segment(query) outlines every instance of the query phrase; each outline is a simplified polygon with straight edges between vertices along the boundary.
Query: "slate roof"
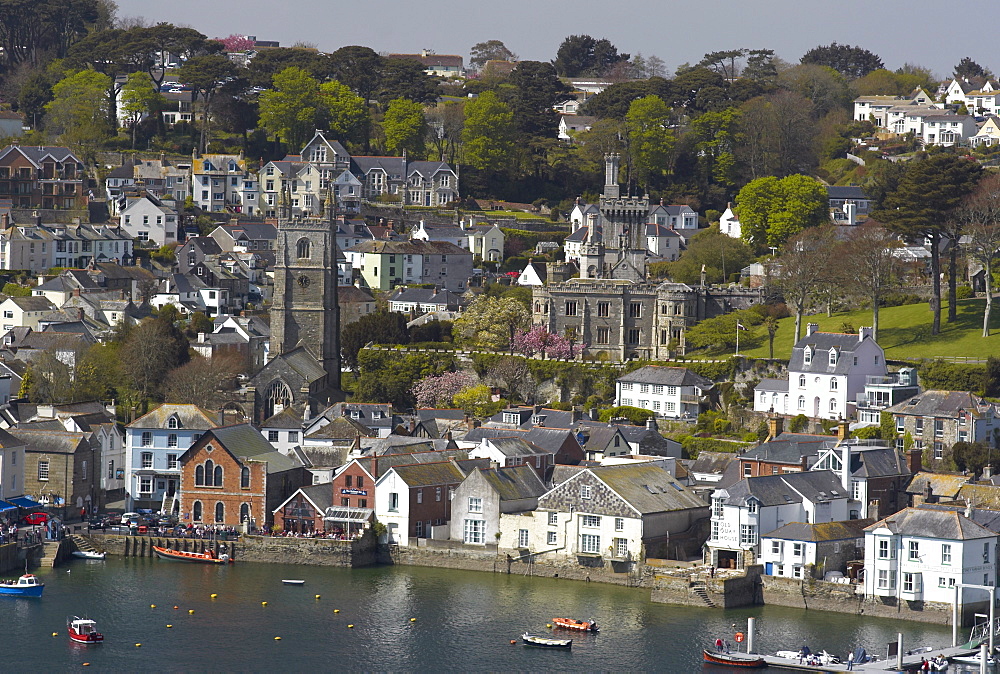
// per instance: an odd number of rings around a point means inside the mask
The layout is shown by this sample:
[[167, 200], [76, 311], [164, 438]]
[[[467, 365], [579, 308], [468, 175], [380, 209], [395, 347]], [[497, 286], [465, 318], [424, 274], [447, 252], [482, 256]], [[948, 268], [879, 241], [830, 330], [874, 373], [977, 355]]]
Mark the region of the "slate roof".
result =
[[325, 513], [329, 508], [333, 506], [333, 494], [329, 484], [318, 484], [300, 488], [298, 491], [310, 501], [319, 513]]
[[540, 427], [535, 427], [528, 429], [510, 429], [478, 427], [469, 431], [462, 439], [466, 442], [478, 442], [484, 438], [493, 439], [507, 437], [522, 438], [528, 442], [552, 454], [558, 453], [567, 439], [577, 440], [571, 430]]
[[[853, 368], [851, 355], [862, 342], [857, 333], [836, 333], [814, 332], [803, 337], [795, 344], [788, 367], [790, 372], [810, 372], [830, 374], [849, 374]], [[829, 365], [829, 351], [835, 348], [839, 353], [836, 364], [832, 369]], [[809, 365], [804, 364], [804, 351], [807, 346], [812, 346], [813, 354]]]
[[181, 429], [208, 430], [218, 427], [218, 417], [215, 413], [191, 404], [162, 404], [129, 424], [128, 428], [157, 428], [166, 429], [168, 420], [172, 416], [176, 415]]
[[843, 199], [856, 200], [867, 200], [870, 198], [865, 195], [861, 186], [827, 186], [828, 199], [835, 199], [839, 200]]
[[968, 392], [958, 391], [928, 390], [889, 408], [885, 411], [894, 414], [917, 416], [957, 418], [959, 410], [963, 410], [977, 417], [987, 410], [991, 404]]
[[681, 238], [681, 235], [673, 229], [667, 226], [653, 223], [647, 223], [645, 226], [645, 231], [644, 235], [647, 237], [670, 237]]
[[549, 453], [540, 447], [523, 439], [514, 437], [500, 437], [488, 440], [490, 444], [506, 457], [530, 457]]
[[653, 430], [643, 426], [621, 425], [616, 426], [629, 443], [638, 445], [638, 449], [641, 454], [655, 455], [659, 452], [668, 452], [672, 447], [671, 442], [675, 443], [679, 448], [680, 444], [665, 437], [657, 430]]
[[590, 417], [584, 412], [577, 412], [580, 418], [577, 422], [573, 420], [573, 411], [556, 410], [543, 408], [536, 413], [532, 407], [517, 407], [502, 410], [487, 420], [487, 424], [497, 428], [510, 427], [512, 423], [503, 421], [503, 414], [517, 413], [521, 421], [518, 425], [525, 430], [537, 425], [531, 421], [533, 416], [539, 416], [540, 426], [551, 428], [573, 429], [582, 421], [591, 421]]
[[906, 475], [910, 473], [905, 461], [898, 451], [892, 448], [883, 449], [867, 449], [863, 451], [852, 451], [850, 468], [852, 472], [852, 476], [869, 478], [889, 476]]
[[747, 459], [800, 465], [803, 456], [818, 456], [820, 451], [836, 440], [833, 436], [783, 432], [776, 437], [746, 451], [740, 458]]
[[28, 296], [24, 297], [11, 297], [8, 299], [24, 311], [46, 311], [56, 309], [55, 305], [44, 296]]
[[26, 446], [26, 451], [42, 453], [72, 454], [83, 445], [87, 443], [87, 437], [84, 433], [52, 430], [33, 430], [14, 428], [9, 432], [16, 440], [11, 446]]
[[69, 148], [56, 146], [40, 146], [18, 145], [11, 145], [0, 151], [0, 160], [4, 159], [6, 155], [12, 152], [17, 152], [21, 154], [39, 168], [46, 157], [50, 157], [57, 162], [64, 163], [68, 160], [81, 165], [83, 164], [72, 152]]
[[958, 512], [924, 508], [908, 508], [866, 527], [865, 531], [872, 531], [883, 527], [888, 528], [893, 534], [948, 540], [961, 540], [978, 539], [997, 536], [996, 534]]
[[[306, 437], [310, 439], [330, 438], [331, 439], [354, 439], [357, 435], [368, 436], [373, 433], [372, 429], [357, 420], [352, 419], [348, 417], [340, 417], [329, 421], [331, 422], [310, 433]], [[262, 425], [267, 427], [267, 422]]]
[[700, 451], [698, 456], [688, 469], [689, 473], [720, 474], [724, 471], [729, 464], [740, 457], [734, 453], [720, 452]]
[[972, 503], [974, 507], [985, 508], [995, 508], [1000, 507], [1000, 487], [990, 484], [965, 484], [960, 488], [957, 496], [957, 500]]
[[374, 297], [370, 292], [349, 284], [348, 286], [340, 286], [338, 289], [338, 304], [369, 302], [374, 302]]
[[291, 407], [287, 407], [261, 423], [261, 428], [300, 429], [302, 425], [302, 418], [301, 414]]
[[[214, 436], [223, 447], [238, 458], [267, 462], [267, 473], [272, 474], [302, 467], [301, 463], [293, 456], [280, 453], [250, 424], [236, 424], [236, 425], [221, 427], [208, 430], [196, 445], [202, 445], [206, 436]], [[181, 457], [181, 462], [193, 450], [189, 449]]]
[[[602, 451], [611, 446], [614, 438], [620, 435], [618, 428], [610, 426], [605, 427], [588, 425], [583, 433], [585, 434], [585, 441], [583, 444], [584, 449], [588, 451]], [[623, 436], [621, 441], [627, 442]]]
[[[461, 483], [466, 475], [456, 462], [448, 461], [440, 461], [435, 463], [402, 465], [393, 468], [401, 480], [411, 487], [430, 486]], [[470, 471], [474, 466], [469, 466]]]
[[412, 302], [422, 304], [433, 304], [451, 306], [458, 306], [468, 304], [467, 300], [461, 295], [452, 292], [446, 289], [422, 288], [413, 288], [407, 287], [398, 289], [389, 297], [389, 302]]
[[679, 483], [664, 469], [649, 463], [638, 463], [590, 468], [590, 472], [642, 514], [646, 514], [708, 507], [706, 503]]
[[618, 378], [619, 382], [633, 382], [675, 386], [694, 386], [704, 390], [711, 389], [714, 385], [711, 380], [696, 374], [685, 368], [679, 367], [655, 366], [645, 366]]
[[317, 360], [303, 347], [298, 347], [288, 352], [274, 357], [282, 359], [306, 381], [311, 383], [325, 377], [327, 373], [323, 369]]
[[804, 498], [814, 502], [822, 502], [849, 497], [836, 475], [830, 471], [808, 471], [804, 472], [760, 476], [747, 478], [726, 488], [729, 495], [725, 502], [730, 505], [743, 506], [751, 495], [758, 500], [762, 506], [776, 506], [802, 502]]
[[815, 542], [836, 541], [864, 538], [864, 528], [874, 523], [873, 518], [816, 524], [809, 524], [797, 522], [789, 523], [767, 534], [763, 534], [761, 538], [781, 539], [786, 540]]
[[776, 392], [780, 392], [787, 393], [789, 389], [789, 380], [785, 379], [763, 378], [755, 388], [755, 391]]
[[479, 470], [485, 480], [497, 493], [501, 500], [518, 500], [536, 498], [544, 494], [547, 490], [535, 471], [530, 466], [522, 465], [521, 466], [503, 467]]

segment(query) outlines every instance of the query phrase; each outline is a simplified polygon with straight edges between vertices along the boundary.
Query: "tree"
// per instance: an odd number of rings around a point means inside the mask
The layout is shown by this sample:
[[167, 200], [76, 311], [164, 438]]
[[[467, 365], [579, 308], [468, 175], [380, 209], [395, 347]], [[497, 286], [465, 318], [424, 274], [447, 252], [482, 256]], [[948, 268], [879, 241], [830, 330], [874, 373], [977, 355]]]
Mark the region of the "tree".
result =
[[564, 39], [557, 51], [556, 59], [552, 62], [560, 76], [571, 77], [594, 75], [600, 75], [618, 62], [629, 60], [630, 54], [619, 54], [616, 47], [606, 39], [596, 39], [588, 35], [571, 35]]
[[990, 334], [990, 322], [993, 299], [993, 271], [994, 263], [1000, 255], [1000, 176], [993, 174], [980, 181], [976, 188], [963, 202], [960, 208], [960, 216], [966, 223], [966, 233], [968, 237], [966, 248], [969, 257], [982, 267], [985, 285], [985, 305], [983, 321], [982, 336], [987, 338]]
[[252, 85], [266, 89], [272, 86], [274, 76], [288, 68], [293, 67], [303, 70], [319, 81], [324, 79], [331, 74], [332, 66], [327, 57], [311, 50], [296, 48], [274, 48], [259, 51], [250, 62], [247, 68], [247, 76]]
[[749, 50], [744, 48], [730, 50], [718, 51], [705, 54], [704, 58], [696, 65], [710, 69], [718, 73], [726, 80], [732, 81], [739, 77], [741, 68], [741, 61], [747, 55]]
[[199, 144], [200, 152], [205, 153], [208, 144], [212, 107], [217, 90], [223, 86], [227, 80], [235, 76], [236, 72], [234, 64], [223, 54], [210, 54], [191, 57], [177, 70], [177, 76], [192, 87], [196, 95], [196, 99], [200, 99], [202, 111], [201, 131]]
[[816, 163], [816, 146], [815, 139], [817, 131], [811, 102], [796, 93], [788, 91], [780, 91], [773, 94], [754, 98], [741, 105], [739, 131], [742, 143], [736, 147], [739, 151], [737, 156], [750, 179], [766, 176], [782, 177], [796, 173], [807, 173]]
[[729, 188], [736, 184], [737, 170], [735, 150], [741, 139], [739, 128], [739, 109], [731, 107], [719, 112], [706, 112], [691, 120], [689, 127], [689, 134], [695, 143], [694, 150], [697, 160], [697, 173], [703, 196], [707, 194], [709, 185], [715, 183]]
[[461, 136], [465, 119], [464, 102], [444, 101], [429, 109], [425, 115], [428, 131], [428, 138], [435, 150], [435, 157], [443, 161], [454, 162], [457, 149], [461, 142]]
[[292, 148], [299, 148], [307, 142], [315, 128], [319, 110], [319, 83], [305, 71], [296, 67], [289, 67], [275, 75], [272, 88], [261, 93], [259, 100], [260, 124], [265, 130], [279, 138]]
[[481, 384], [463, 389], [453, 397], [453, 404], [471, 416], [477, 418], [488, 418], [499, 412], [504, 405], [503, 401], [493, 401], [492, 392], [488, 386]]
[[219, 409], [225, 401], [225, 393], [235, 388], [236, 376], [244, 370], [244, 360], [235, 352], [214, 355], [210, 360], [198, 355], [187, 363], [167, 373], [165, 385], [165, 401], [169, 403], [187, 403], [197, 400], [199, 405], [208, 409]]
[[513, 356], [505, 356], [496, 360], [486, 373], [485, 378], [488, 382], [498, 386], [511, 400], [526, 400], [534, 387], [530, 371], [524, 358]]
[[159, 317], [155, 319], [148, 319], [130, 330], [120, 348], [121, 368], [125, 379], [141, 400], [159, 397], [161, 388], [169, 371], [187, 362], [189, 358], [187, 338], [168, 320]]
[[793, 236], [807, 228], [817, 226], [828, 220], [828, 199], [825, 187], [817, 181], [805, 175], [792, 175], [784, 178], [766, 177], [753, 180], [741, 189], [737, 197], [738, 210], [744, 240], [758, 251], [769, 247], [780, 247]]
[[760, 343], [760, 336], [755, 328], [762, 323], [763, 317], [757, 312], [745, 310], [730, 313], [701, 321], [686, 331], [685, 339], [687, 346], [706, 350], [711, 353], [735, 352], [737, 339], [742, 348], [754, 348]]
[[675, 282], [700, 285], [702, 268], [704, 269], [706, 282], [710, 284], [725, 283], [732, 274], [738, 272], [753, 261], [755, 256], [750, 247], [742, 240], [733, 238], [720, 232], [718, 224], [714, 224], [708, 228], [697, 233], [692, 237], [686, 249], [676, 262], [668, 263], [667, 268], [670, 278]]
[[514, 115], [514, 124], [518, 131], [529, 136], [551, 138], [557, 133], [558, 117], [554, 111], [553, 106], [563, 101], [569, 94], [570, 90], [558, 77], [553, 64], [534, 61], [521, 61], [512, 72], [510, 78], [514, 91], [508, 102]]
[[53, 100], [45, 106], [47, 114], [46, 122], [47, 127], [60, 136], [62, 142], [78, 147], [90, 158], [96, 153], [97, 147], [109, 137], [111, 130], [107, 122], [107, 90], [112, 85], [111, 78], [95, 71], [85, 70], [70, 75], [58, 82], [53, 88]]
[[500, 100], [496, 93], [488, 91], [467, 103], [465, 107], [466, 118], [462, 134], [466, 161], [474, 167], [490, 174], [504, 173], [508, 168], [514, 149], [514, 129], [513, 114], [510, 108]]
[[629, 157], [638, 182], [649, 192], [654, 176], [662, 178], [666, 173], [669, 158], [674, 147], [675, 140], [671, 125], [672, 111], [663, 100], [656, 96], [648, 96], [632, 102], [626, 116], [625, 125], [628, 136]]
[[465, 371], [451, 371], [427, 376], [416, 383], [411, 390], [416, 401], [416, 405], [421, 408], [450, 407], [453, 403], [453, 399], [461, 390], [478, 385], [478, 379], [475, 375]]
[[130, 74], [121, 90], [121, 107], [127, 126], [131, 129], [132, 143], [132, 148], [135, 149], [136, 139], [136, 129], [145, 115], [155, 113], [165, 102], [164, 97], [152, 89], [148, 74], [136, 72]]
[[493, 60], [508, 61], [517, 61], [517, 55], [507, 48], [505, 44], [500, 40], [493, 39], [475, 44], [470, 50], [470, 55], [469, 64], [475, 69], [480, 69], [484, 67], [487, 61]]
[[100, 18], [97, 0], [0, 0], [0, 48], [4, 61], [11, 65], [26, 63], [37, 65], [47, 52], [58, 58], [65, 57], [71, 45], [85, 35], [89, 26]]
[[880, 208], [871, 213], [871, 217], [881, 222], [891, 230], [905, 237], [923, 236], [927, 238], [930, 245], [932, 286], [933, 290], [932, 307], [934, 315], [931, 334], [937, 335], [940, 331], [940, 246], [943, 223], [977, 183], [981, 170], [979, 164], [956, 155], [946, 154], [935, 154], [925, 159], [908, 162], [895, 188], [886, 193]]
[[812, 102], [814, 115], [820, 118], [835, 110], [847, 110], [852, 100], [847, 79], [838, 71], [828, 66], [812, 64], [802, 64], [783, 70], [779, 75], [779, 85], [800, 95]]
[[868, 50], [855, 46], [841, 45], [834, 42], [829, 45], [815, 47], [804, 54], [799, 63], [817, 65], [832, 68], [847, 78], [853, 80], [863, 77], [873, 71], [884, 68], [882, 60], [879, 56]]
[[461, 315], [454, 321], [453, 333], [467, 344], [499, 351], [512, 350], [516, 333], [530, 325], [530, 315], [527, 308], [518, 300], [511, 298], [495, 298], [482, 295], [476, 297]]
[[348, 140], [362, 140], [370, 125], [370, 115], [368, 107], [363, 99], [352, 92], [350, 88], [335, 80], [322, 83], [319, 87], [319, 95], [320, 115], [323, 122], [323, 126], [338, 138]]
[[408, 152], [416, 158], [422, 158], [424, 154], [424, 143], [426, 132], [426, 122], [423, 112], [423, 107], [418, 103], [403, 98], [399, 98], [391, 102], [385, 113], [383, 121], [383, 129], [385, 136], [385, 150], [392, 155], [398, 155], [404, 152]]
[[558, 334], [550, 333], [543, 325], [535, 325], [526, 331], [522, 330], [515, 334], [513, 341], [513, 350], [528, 356], [539, 353], [543, 359], [547, 357], [554, 358], [573, 358], [574, 352], [582, 349], [582, 345], [573, 345], [568, 338]]
[[792, 343], [797, 343], [801, 335], [802, 319], [812, 296], [820, 286], [828, 272], [828, 266], [831, 262], [831, 254], [834, 248], [836, 235], [832, 226], [808, 228], [785, 242], [782, 254], [778, 260], [780, 270], [776, 284], [783, 294], [785, 302], [795, 314], [795, 328]]
[[373, 313], [362, 316], [359, 320], [344, 326], [341, 331], [340, 343], [342, 360], [344, 365], [357, 371], [358, 365], [358, 353], [367, 343], [384, 344], [405, 344], [409, 342], [409, 338], [406, 327], [406, 320], [403, 314], [381, 309]]
[[385, 61], [382, 71], [381, 81], [377, 95], [377, 99], [380, 106], [385, 109], [391, 101], [400, 98], [406, 99], [421, 104], [431, 104], [436, 103], [440, 95], [440, 86], [438, 80], [426, 72], [423, 65], [417, 61], [409, 59], [394, 59], [390, 58]]
[[954, 75], [956, 79], [968, 80], [991, 77], [991, 73], [985, 68], [967, 56], [961, 59], [954, 69]]
[[842, 273], [850, 287], [860, 292], [871, 305], [873, 325], [872, 337], [877, 343], [879, 323], [879, 310], [887, 292], [895, 284], [898, 259], [894, 252], [903, 245], [897, 237], [873, 220], [867, 222], [854, 228], [836, 256]]
[[[358, 46], [344, 46], [329, 55], [329, 65], [332, 78], [347, 86], [363, 100], [366, 106], [373, 100], [382, 80], [382, 76], [387, 60], [368, 47]], [[371, 125], [367, 123], [362, 131], [364, 145], [366, 152], [370, 150]]]

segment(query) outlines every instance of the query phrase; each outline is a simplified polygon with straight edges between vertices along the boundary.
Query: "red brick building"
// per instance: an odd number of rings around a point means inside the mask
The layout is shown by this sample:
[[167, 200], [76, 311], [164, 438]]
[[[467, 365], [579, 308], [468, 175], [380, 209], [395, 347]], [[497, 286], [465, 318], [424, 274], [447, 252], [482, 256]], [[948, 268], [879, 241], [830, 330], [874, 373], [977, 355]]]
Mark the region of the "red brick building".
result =
[[0, 198], [10, 198], [14, 208], [33, 208], [71, 210], [87, 208], [84, 193], [85, 168], [83, 164], [68, 148], [47, 146], [24, 146], [12, 145], [0, 150]]
[[308, 471], [294, 456], [287, 456], [275, 450], [256, 429], [247, 423], [208, 430], [178, 459], [181, 468], [180, 491], [180, 520], [182, 524], [232, 526], [247, 523], [258, 528], [269, 526], [271, 512], [299, 488], [308, 483]]

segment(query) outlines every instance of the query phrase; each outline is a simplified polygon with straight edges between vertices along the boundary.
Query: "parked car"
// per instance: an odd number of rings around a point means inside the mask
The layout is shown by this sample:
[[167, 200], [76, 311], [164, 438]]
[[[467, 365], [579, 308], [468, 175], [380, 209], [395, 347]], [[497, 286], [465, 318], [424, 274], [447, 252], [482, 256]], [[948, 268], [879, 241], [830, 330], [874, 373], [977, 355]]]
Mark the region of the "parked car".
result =
[[133, 512], [125, 512], [121, 517], [121, 524], [128, 525], [130, 521], [134, 519], [138, 522], [139, 513]]
[[50, 518], [49, 514], [42, 512], [35, 512], [25, 515], [22, 519], [23, 522], [29, 525], [44, 525]]

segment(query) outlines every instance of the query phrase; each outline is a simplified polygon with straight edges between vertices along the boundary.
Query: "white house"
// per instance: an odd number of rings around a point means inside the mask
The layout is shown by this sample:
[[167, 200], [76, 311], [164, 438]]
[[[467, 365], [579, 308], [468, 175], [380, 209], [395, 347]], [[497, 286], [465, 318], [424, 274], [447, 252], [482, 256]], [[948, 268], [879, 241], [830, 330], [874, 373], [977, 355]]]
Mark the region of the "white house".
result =
[[[406, 546], [420, 538], [435, 537], [431, 528], [445, 526], [451, 520], [451, 504], [454, 491], [467, 475], [454, 460], [434, 463], [394, 466], [380, 476], [375, 485], [375, 514], [378, 521], [387, 527], [387, 541], [391, 544]], [[471, 532], [467, 538], [471, 542], [479, 542], [485, 531], [479, 530]]]
[[219, 426], [217, 415], [192, 404], [162, 404], [126, 426], [125, 467], [126, 508], [131, 511], [139, 507], [160, 510], [166, 505], [168, 510], [173, 507], [180, 484], [180, 456], [208, 430]]
[[[535, 471], [523, 465], [503, 468], [474, 469], [456, 489], [452, 501], [452, 514], [450, 526], [450, 539], [469, 544], [483, 545], [495, 543], [504, 548], [527, 548], [529, 544], [529, 529], [519, 530], [517, 536], [504, 540], [495, 535], [500, 532], [500, 519], [505, 514], [533, 511], [537, 506], [538, 498], [548, 490]], [[479, 520], [471, 525], [468, 520]], [[476, 540], [469, 540], [473, 535]]]
[[645, 227], [646, 250], [652, 255], [660, 258], [664, 261], [676, 261], [683, 251], [684, 238], [677, 232], [668, 226], [648, 223]]
[[840, 483], [839, 476], [829, 471], [808, 471], [746, 478], [738, 483], [713, 491], [711, 497], [711, 533], [706, 545], [707, 562], [717, 568], [742, 568], [755, 562], [760, 553], [760, 534], [771, 532], [791, 522], [822, 523], [848, 520], [848, 495]]
[[149, 242], [159, 246], [174, 243], [178, 241], [179, 226], [176, 205], [173, 201], [161, 200], [148, 193], [144, 193], [139, 199], [129, 199], [127, 204], [120, 214], [121, 227], [132, 237], [142, 242]]
[[849, 418], [854, 414], [856, 402], [863, 393], [868, 376], [886, 376], [887, 372], [883, 349], [871, 338], [871, 327], [862, 327], [857, 334], [831, 333], [818, 332], [818, 324], [810, 323], [807, 328], [807, 334], [795, 344], [788, 368], [789, 380], [764, 379], [754, 390], [754, 411], [791, 415], [802, 414], [812, 418], [825, 419]]
[[811, 524], [793, 522], [762, 536], [759, 562], [765, 566], [765, 574], [798, 579], [809, 577], [808, 570], [822, 570], [824, 575], [830, 572], [845, 572], [846, 562], [861, 558], [865, 538], [864, 527], [871, 524], [872, 520], [850, 520], [842, 522]]
[[713, 382], [682, 367], [645, 366], [617, 379], [616, 384], [616, 405], [632, 406], [650, 410], [660, 417], [673, 418], [693, 418], [699, 415], [703, 396], [715, 386]]
[[[998, 534], [972, 521], [969, 509], [964, 513], [953, 510], [908, 508], [865, 528], [865, 563], [864, 592], [866, 597], [890, 597], [902, 601], [921, 601], [954, 604], [956, 583], [995, 586]], [[987, 599], [986, 592], [968, 589], [962, 593], [963, 604]]]

